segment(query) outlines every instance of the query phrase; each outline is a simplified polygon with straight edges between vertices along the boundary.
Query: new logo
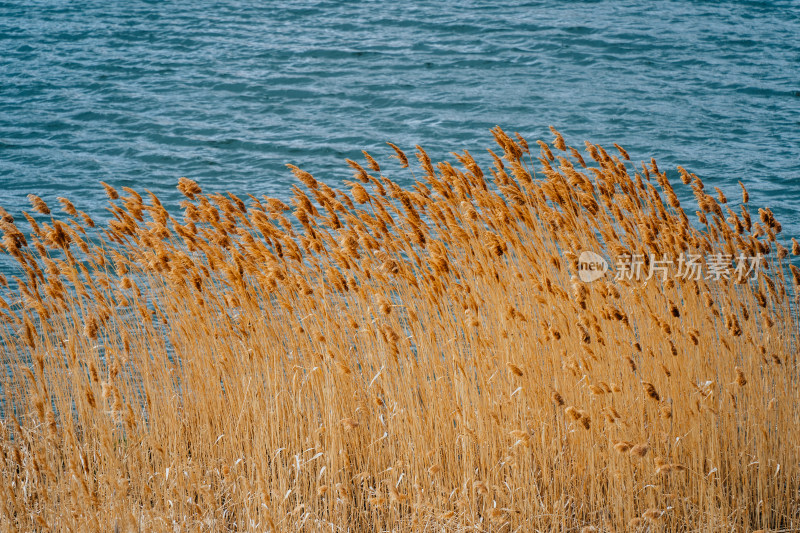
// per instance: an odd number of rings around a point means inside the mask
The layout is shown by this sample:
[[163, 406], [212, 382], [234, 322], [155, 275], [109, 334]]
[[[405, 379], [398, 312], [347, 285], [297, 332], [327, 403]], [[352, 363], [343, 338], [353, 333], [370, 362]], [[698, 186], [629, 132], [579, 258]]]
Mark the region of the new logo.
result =
[[587, 283], [592, 282], [604, 276], [608, 269], [608, 264], [602, 256], [590, 251], [584, 251], [579, 255], [578, 266], [578, 270], [579, 277], [582, 281]]

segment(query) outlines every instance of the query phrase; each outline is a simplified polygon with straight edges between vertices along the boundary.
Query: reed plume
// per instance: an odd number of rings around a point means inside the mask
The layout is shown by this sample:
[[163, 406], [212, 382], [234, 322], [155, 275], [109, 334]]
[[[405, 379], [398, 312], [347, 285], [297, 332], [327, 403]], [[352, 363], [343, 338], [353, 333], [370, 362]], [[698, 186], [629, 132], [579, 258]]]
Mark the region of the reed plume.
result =
[[[415, 151], [420, 170], [414, 177], [407, 153], [390, 142], [392, 152], [345, 162], [355, 177], [340, 189], [294, 165], [288, 167], [300, 183], [282, 199], [205, 192], [194, 180], [180, 178], [181, 208], [172, 211], [153, 194], [102, 184], [109, 201], [109, 220], [97, 223], [66, 198], [58, 198], [64, 215], [52, 213], [43, 199], [31, 194], [34, 214], [0, 212], [3, 252], [17, 267], [0, 281], [0, 334], [4, 348], [0, 424], [0, 529], [7, 530], [425, 531], [792, 530], [800, 526], [796, 424], [799, 419], [797, 306], [800, 272], [789, 253], [800, 254], [797, 240], [785, 241], [773, 210], [745, 206], [751, 199], [741, 182], [742, 204], [724, 185], [709, 196], [700, 178], [679, 166], [677, 188], [654, 160], [636, 164], [621, 145], [610, 151], [588, 141], [583, 155], [552, 127], [554, 143], [532, 143], [495, 127], [489, 167], [465, 151], [435, 164], [420, 146]], [[616, 258], [640, 259], [643, 275], [667, 257], [731, 257], [730, 268], [717, 278], [655, 274], [646, 280], [606, 273], [585, 282], [580, 256], [591, 250], [616, 267]], [[739, 279], [732, 264], [737, 257], [752, 258], [756, 275]]]

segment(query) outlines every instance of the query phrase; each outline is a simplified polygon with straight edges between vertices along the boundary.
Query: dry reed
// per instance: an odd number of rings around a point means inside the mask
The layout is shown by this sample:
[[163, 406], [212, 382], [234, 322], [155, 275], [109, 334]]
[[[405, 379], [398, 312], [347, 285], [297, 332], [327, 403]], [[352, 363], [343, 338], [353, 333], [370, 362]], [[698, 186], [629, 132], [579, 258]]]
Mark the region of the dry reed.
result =
[[[487, 173], [468, 152], [455, 154], [460, 166], [434, 162], [417, 146], [421, 173], [411, 188], [400, 187], [369, 153], [343, 193], [291, 165], [299, 182], [290, 201], [203, 192], [198, 184], [182, 177], [183, 214], [169, 212], [154, 195], [105, 185], [112, 219], [99, 226], [65, 198], [61, 218], [33, 194], [28, 236], [2, 208], [3, 251], [17, 262], [19, 275], [2, 283], [3, 402], [0, 430], [0, 530], [431, 531], [651, 531], [790, 530], [800, 526], [798, 439], [798, 329], [794, 309], [800, 270], [788, 266], [776, 241], [782, 229], [770, 210], [749, 208], [747, 191], [735, 211], [720, 189], [711, 197], [698, 177], [679, 167], [686, 190], [676, 191], [654, 161], [634, 167], [624, 149], [614, 145], [621, 158], [587, 142], [587, 161], [555, 130], [553, 147], [510, 136], [498, 128], [492, 131], [499, 148]], [[764, 257], [757, 281], [682, 278], [580, 282], [577, 257], [583, 250], [656, 257], [715, 253]], [[699, 226], [679, 206], [695, 195]], [[401, 147], [389, 146], [402, 169], [411, 166]]]

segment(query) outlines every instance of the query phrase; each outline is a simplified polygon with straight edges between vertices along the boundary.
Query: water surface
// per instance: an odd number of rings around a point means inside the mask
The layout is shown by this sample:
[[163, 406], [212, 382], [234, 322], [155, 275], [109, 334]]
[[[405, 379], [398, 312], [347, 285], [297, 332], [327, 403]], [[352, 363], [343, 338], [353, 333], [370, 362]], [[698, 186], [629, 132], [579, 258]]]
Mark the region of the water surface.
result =
[[[577, 147], [587, 139], [603, 144], [621, 143], [636, 161], [656, 156], [663, 169], [680, 164], [737, 198], [739, 178], [749, 185], [753, 204], [772, 206], [788, 233], [800, 234], [800, 3], [794, 1], [648, 2], [641, 1], [527, 2], [364, 2], [360, 6], [318, 0], [283, 3], [228, 0], [213, 2], [22, 1], [0, 2], [0, 205], [18, 215], [31, 191], [53, 204], [59, 194], [72, 198], [80, 209], [102, 218], [106, 201], [98, 181], [154, 191], [168, 201], [176, 201], [175, 183], [183, 175], [198, 181], [206, 190], [286, 196], [292, 177], [283, 164], [291, 161], [332, 184], [351, 176], [342, 159], [357, 158], [364, 147], [380, 158], [390, 155], [387, 139], [407, 149], [421, 143], [435, 159], [466, 147], [476, 154], [492, 144], [488, 129], [498, 124], [531, 137], [551, 139], [546, 127], [552, 123]], [[409, 174], [393, 173], [395, 179], [408, 184]]]

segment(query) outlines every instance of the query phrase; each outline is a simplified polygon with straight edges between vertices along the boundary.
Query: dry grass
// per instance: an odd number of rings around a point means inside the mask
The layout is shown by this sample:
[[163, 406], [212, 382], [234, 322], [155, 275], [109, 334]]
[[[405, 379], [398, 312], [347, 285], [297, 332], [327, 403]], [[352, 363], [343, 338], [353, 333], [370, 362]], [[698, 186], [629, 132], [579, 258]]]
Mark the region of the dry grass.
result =
[[[375, 158], [348, 162], [355, 172], [345, 191], [334, 190], [298, 168], [290, 167], [305, 188], [295, 188], [290, 205], [274, 199], [204, 194], [196, 183], [183, 178], [178, 187], [186, 196], [182, 217], [167, 211], [154, 195], [106, 187], [114, 219], [102, 229], [65, 198], [56, 207], [33, 195], [27, 237], [2, 210], [3, 249], [19, 262], [21, 275], [2, 289], [5, 401], [0, 425], [0, 530], [239, 531], [717, 531], [788, 530], [800, 526], [798, 328], [792, 309], [797, 283], [784, 274], [787, 250], [776, 242], [781, 228], [769, 209], [750, 214], [746, 203], [731, 208], [721, 191], [710, 195], [696, 176], [678, 169], [699, 204], [699, 227], [692, 226], [672, 187], [653, 161], [635, 167], [619, 146], [614, 153], [587, 143], [586, 160], [556, 132], [552, 146], [509, 136], [497, 128], [493, 168], [485, 173], [467, 152], [455, 155], [460, 164], [433, 163], [418, 146], [418, 166], [394, 145], [393, 172], [414, 172], [419, 181], [407, 190], [396, 185]], [[681, 252], [765, 255], [758, 282], [740, 283], [713, 280], [577, 281], [577, 255], [581, 250], [677, 257]]]

